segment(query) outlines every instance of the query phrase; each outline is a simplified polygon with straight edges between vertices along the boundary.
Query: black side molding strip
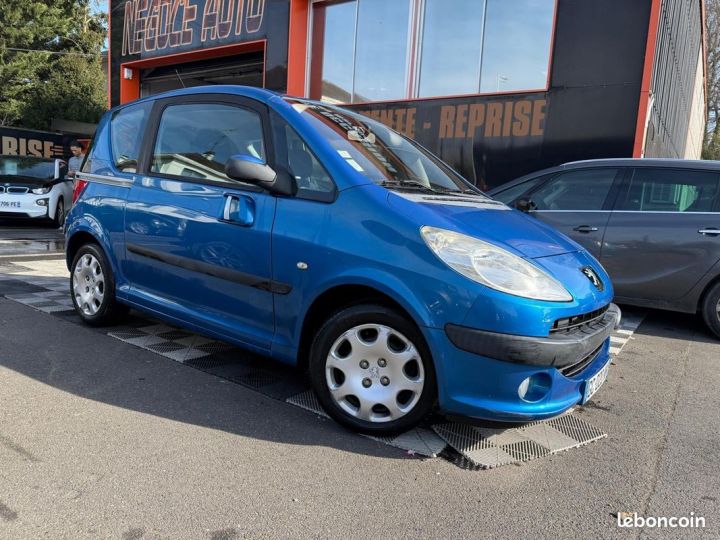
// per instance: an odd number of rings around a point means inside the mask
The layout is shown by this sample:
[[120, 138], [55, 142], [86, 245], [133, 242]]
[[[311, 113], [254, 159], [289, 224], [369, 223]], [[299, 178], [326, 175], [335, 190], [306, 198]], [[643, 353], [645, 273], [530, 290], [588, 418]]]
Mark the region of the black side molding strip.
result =
[[283, 295], [288, 294], [293, 288], [288, 284], [278, 282], [235, 270], [210, 264], [185, 257], [157, 251], [133, 244], [127, 244], [126, 247], [129, 252], [168, 264], [195, 272], [201, 273], [236, 283]]

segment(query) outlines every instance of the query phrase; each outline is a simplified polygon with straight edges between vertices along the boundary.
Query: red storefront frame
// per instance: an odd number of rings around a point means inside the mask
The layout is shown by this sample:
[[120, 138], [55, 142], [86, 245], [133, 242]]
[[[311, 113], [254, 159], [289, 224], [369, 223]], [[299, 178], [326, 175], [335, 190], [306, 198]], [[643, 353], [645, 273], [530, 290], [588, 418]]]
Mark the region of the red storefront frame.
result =
[[[266, 52], [266, 39], [246, 42], [162, 56], [132, 61], [121, 64], [120, 69], [120, 104], [140, 98], [140, 70], [150, 68], [176, 64], [181, 64], [194, 61], [226, 57], [251, 52]], [[263, 88], [265, 85], [265, 72], [263, 68]], [[125, 77], [126, 69], [128, 74], [130, 78]]]

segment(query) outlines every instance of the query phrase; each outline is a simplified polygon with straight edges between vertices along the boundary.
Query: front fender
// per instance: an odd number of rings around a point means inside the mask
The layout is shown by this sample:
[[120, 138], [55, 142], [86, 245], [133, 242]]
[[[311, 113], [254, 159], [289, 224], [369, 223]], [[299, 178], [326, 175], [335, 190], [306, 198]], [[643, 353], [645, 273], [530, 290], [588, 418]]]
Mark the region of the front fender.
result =
[[352, 269], [337, 275], [319, 285], [308, 297], [310, 301], [306, 304], [299, 323], [300, 328], [308, 311], [317, 298], [334, 288], [342, 286], [364, 286], [372, 288], [391, 298], [407, 312], [418, 326], [425, 327], [441, 327], [442, 323], [438, 322], [424, 301], [410, 288], [402, 281], [392, 274], [375, 268], [365, 268], [363, 269]]
[[[442, 328], [448, 316], [455, 320], [462, 320], [473, 304], [460, 302], [452, 303], [443, 297], [442, 291], [430, 291], [426, 288], [413, 289], [393, 274], [376, 268], [364, 267], [346, 269], [338, 274], [329, 274], [327, 279], [317, 282], [315, 286], [303, 293], [302, 297], [292, 300], [287, 297], [276, 296], [276, 333], [271, 355], [280, 360], [294, 364], [297, 359], [304, 322], [311, 308], [322, 295], [336, 288], [346, 286], [364, 286], [374, 289], [390, 298], [405, 310], [424, 335], [428, 328]], [[449, 314], [452, 309], [455, 313]]]

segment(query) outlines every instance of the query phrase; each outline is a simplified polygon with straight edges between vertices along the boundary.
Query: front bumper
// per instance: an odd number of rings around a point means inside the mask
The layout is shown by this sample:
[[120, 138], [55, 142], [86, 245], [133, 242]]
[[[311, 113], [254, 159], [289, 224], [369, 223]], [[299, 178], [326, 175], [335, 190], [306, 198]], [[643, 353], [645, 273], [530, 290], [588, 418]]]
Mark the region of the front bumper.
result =
[[[473, 344], [474, 349], [485, 353], [470, 352], [456, 345], [444, 329], [425, 329], [434, 357], [438, 382], [440, 410], [449, 415], [499, 422], [520, 423], [548, 419], [561, 414], [582, 401], [586, 384], [609, 363], [609, 336], [620, 318], [620, 310], [612, 304], [602, 319], [602, 326], [587, 334], [586, 339], [528, 338], [504, 334], [495, 334], [489, 339], [470, 340], [462, 345], [468, 348]], [[521, 390], [528, 379], [543, 381], [546, 389], [541, 397], [533, 396], [532, 401], [523, 395]], [[505, 358], [501, 359], [486, 356], [489, 352]], [[502, 340], [507, 340], [510, 345], [502, 346]], [[483, 338], [492, 333], [478, 334]], [[473, 333], [468, 335], [473, 338], [479, 335]]]
[[445, 329], [449, 339], [458, 348], [468, 352], [502, 361], [540, 366], [564, 367], [577, 363], [598, 349], [620, 323], [621, 313], [619, 307], [611, 303], [608, 308], [600, 317], [588, 324], [584, 324], [543, 337], [522, 336], [497, 333], [451, 324], [446, 325]]
[[[0, 218], [43, 218], [48, 217], [50, 202], [49, 194], [38, 195], [22, 194], [24, 195], [0, 196]], [[44, 205], [36, 204], [42, 200], [46, 201]]]

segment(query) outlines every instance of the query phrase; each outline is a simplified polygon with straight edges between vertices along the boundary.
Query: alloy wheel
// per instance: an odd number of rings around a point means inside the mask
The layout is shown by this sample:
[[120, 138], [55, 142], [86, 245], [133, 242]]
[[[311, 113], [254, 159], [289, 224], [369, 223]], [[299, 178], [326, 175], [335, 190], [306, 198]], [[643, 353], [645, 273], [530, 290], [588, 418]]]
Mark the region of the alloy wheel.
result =
[[105, 278], [99, 261], [91, 254], [87, 253], [80, 257], [77, 262], [73, 272], [73, 292], [76, 304], [86, 317], [96, 315], [102, 305], [105, 293]]
[[413, 343], [402, 334], [390, 327], [379, 324], [362, 324], [345, 331], [332, 345], [326, 360], [325, 372], [327, 384], [332, 398], [342, 410], [351, 416], [371, 423], [381, 423], [396, 420], [408, 414], [420, 400], [425, 382], [425, 374], [419, 352]]

